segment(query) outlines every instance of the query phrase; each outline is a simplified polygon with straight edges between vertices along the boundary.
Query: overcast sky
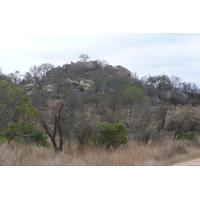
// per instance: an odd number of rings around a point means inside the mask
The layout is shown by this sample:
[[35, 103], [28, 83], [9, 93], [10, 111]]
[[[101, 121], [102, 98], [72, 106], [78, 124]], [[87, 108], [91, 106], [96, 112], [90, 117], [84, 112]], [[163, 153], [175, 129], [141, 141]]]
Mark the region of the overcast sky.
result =
[[[92, 60], [98, 59], [105, 60], [112, 66], [121, 65], [133, 72], [136, 72], [140, 78], [146, 75], [158, 75], [165, 74], [169, 76], [176, 76], [187, 82], [195, 82], [200, 88], [200, 82], [199, 78], [200, 70], [200, 33], [174, 33], [167, 29], [162, 29], [162, 23], [158, 23], [162, 33], [154, 33], [156, 29], [149, 27], [147, 20], [150, 16], [142, 18], [140, 13], [135, 10], [136, 15], [129, 15], [134, 8], [126, 5], [125, 1], [123, 5], [115, 3], [115, 13], [109, 13], [113, 8], [113, 1], [102, 1], [98, 6], [92, 1], [74, 1], [70, 3], [61, 0], [53, 1], [46, 1], [42, 0], [38, 1], [10, 0], [2, 1], [0, 9], [1, 28], [0, 37], [0, 67], [4, 73], [19, 71], [23, 74], [26, 70], [27, 72], [32, 65], [39, 65], [43, 63], [49, 63], [62, 66], [63, 64], [78, 61], [80, 53], [85, 53], [89, 55]], [[141, 28], [141, 24], [145, 24], [145, 31]], [[131, 29], [128, 27], [138, 27], [138, 29]], [[154, 20], [157, 15], [150, 18]], [[139, 18], [134, 22], [135, 16]], [[130, 18], [127, 22], [126, 16]], [[142, 3], [136, 6], [143, 6]]]

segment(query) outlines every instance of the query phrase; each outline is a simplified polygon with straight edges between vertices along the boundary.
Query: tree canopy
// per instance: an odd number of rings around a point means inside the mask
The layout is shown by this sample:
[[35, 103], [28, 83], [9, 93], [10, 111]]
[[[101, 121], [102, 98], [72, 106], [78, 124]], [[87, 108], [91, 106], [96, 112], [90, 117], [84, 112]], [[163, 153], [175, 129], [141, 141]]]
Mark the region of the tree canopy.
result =
[[[37, 109], [32, 106], [32, 103], [29, 95], [24, 92], [23, 88], [16, 84], [5, 80], [0, 80], [0, 137], [4, 137], [5, 138], [10, 142], [11, 140], [22, 141], [37, 141], [38, 144], [47, 146], [49, 145], [45, 142], [47, 138], [42, 136], [42, 133], [37, 131], [34, 127], [34, 116], [37, 112]], [[40, 138], [42, 142], [38, 142], [38, 137]]]

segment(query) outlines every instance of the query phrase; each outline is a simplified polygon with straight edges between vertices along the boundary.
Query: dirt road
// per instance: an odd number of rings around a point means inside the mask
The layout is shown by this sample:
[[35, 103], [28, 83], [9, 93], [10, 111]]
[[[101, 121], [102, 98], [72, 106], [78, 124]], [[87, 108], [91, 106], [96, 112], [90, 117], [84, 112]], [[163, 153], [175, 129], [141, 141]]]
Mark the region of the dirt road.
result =
[[197, 158], [195, 159], [184, 161], [177, 163], [176, 163], [171, 166], [200, 166], [200, 158]]

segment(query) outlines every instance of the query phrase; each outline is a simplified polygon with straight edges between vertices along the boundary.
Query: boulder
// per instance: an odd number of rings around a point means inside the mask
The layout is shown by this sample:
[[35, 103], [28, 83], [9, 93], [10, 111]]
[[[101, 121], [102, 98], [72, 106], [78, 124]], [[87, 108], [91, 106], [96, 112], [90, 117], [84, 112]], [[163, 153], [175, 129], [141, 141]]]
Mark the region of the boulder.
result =
[[95, 65], [96, 67], [95, 63], [91, 62], [85, 62], [84, 65], [85, 68], [88, 69], [95, 69]]
[[169, 100], [172, 94], [172, 92], [173, 91], [169, 90], [167, 91], [166, 92], [166, 99]]
[[172, 94], [176, 94], [174, 95], [181, 97], [184, 102], [185, 100], [185, 103], [188, 99], [188, 94], [185, 93], [179, 90], [176, 91]]
[[188, 95], [185, 93], [179, 90], [178, 90], [174, 92], [173, 91], [169, 99], [169, 103], [170, 102], [175, 105], [182, 104], [183, 104], [187, 103], [188, 99]]
[[45, 85], [43, 89], [49, 92], [53, 92], [55, 89], [56, 88], [52, 85], [46, 85], [46, 87]]
[[117, 69], [114, 67], [110, 65], [106, 65], [104, 68], [104, 70], [110, 74], [113, 74], [117, 72]]
[[34, 84], [30, 83], [32, 84], [25, 84], [24, 87], [27, 88], [34, 87]]
[[94, 85], [94, 81], [90, 80], [82, 79], [80, 82], [80, 86], [81, 84], [84, 88], [85, 89], [89, 89], [92, 85], [93, 83]]
[[118, 65], [116, 66], [117, 72], [120, 76], [121, 75], [131, 76], [131, 72], [127, 69], [126, 68], [121, 66], [122, 65]]
[[157, 104], [161, 103], [160, 102], [160, 101], [159, 97], [156, 96], [152, 98], [152, 101], [154, 105]]

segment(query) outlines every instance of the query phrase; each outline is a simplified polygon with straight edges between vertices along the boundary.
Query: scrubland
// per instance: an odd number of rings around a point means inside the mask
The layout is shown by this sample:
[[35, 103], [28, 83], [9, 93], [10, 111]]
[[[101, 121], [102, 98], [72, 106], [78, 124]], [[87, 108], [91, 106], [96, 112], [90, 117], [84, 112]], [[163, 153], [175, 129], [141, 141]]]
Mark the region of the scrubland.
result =
[[0, 73], [0, 165], [9, 166], [90, 166], [142, 166], [169, 165], [184, 160], [200, 157], [199, 139], [195, 138], [200, 136], [200, 89], [194, 84], [183, 82], [177, 77], [173, 76], [171, 78], [166, 75], [139, 77], [121, 66], [114, 67], [98, 61], [88, 62], [84, 61], [56, 67], [48, 63], [31, 67], [22, 80], [17, 75], [7, 76]]

